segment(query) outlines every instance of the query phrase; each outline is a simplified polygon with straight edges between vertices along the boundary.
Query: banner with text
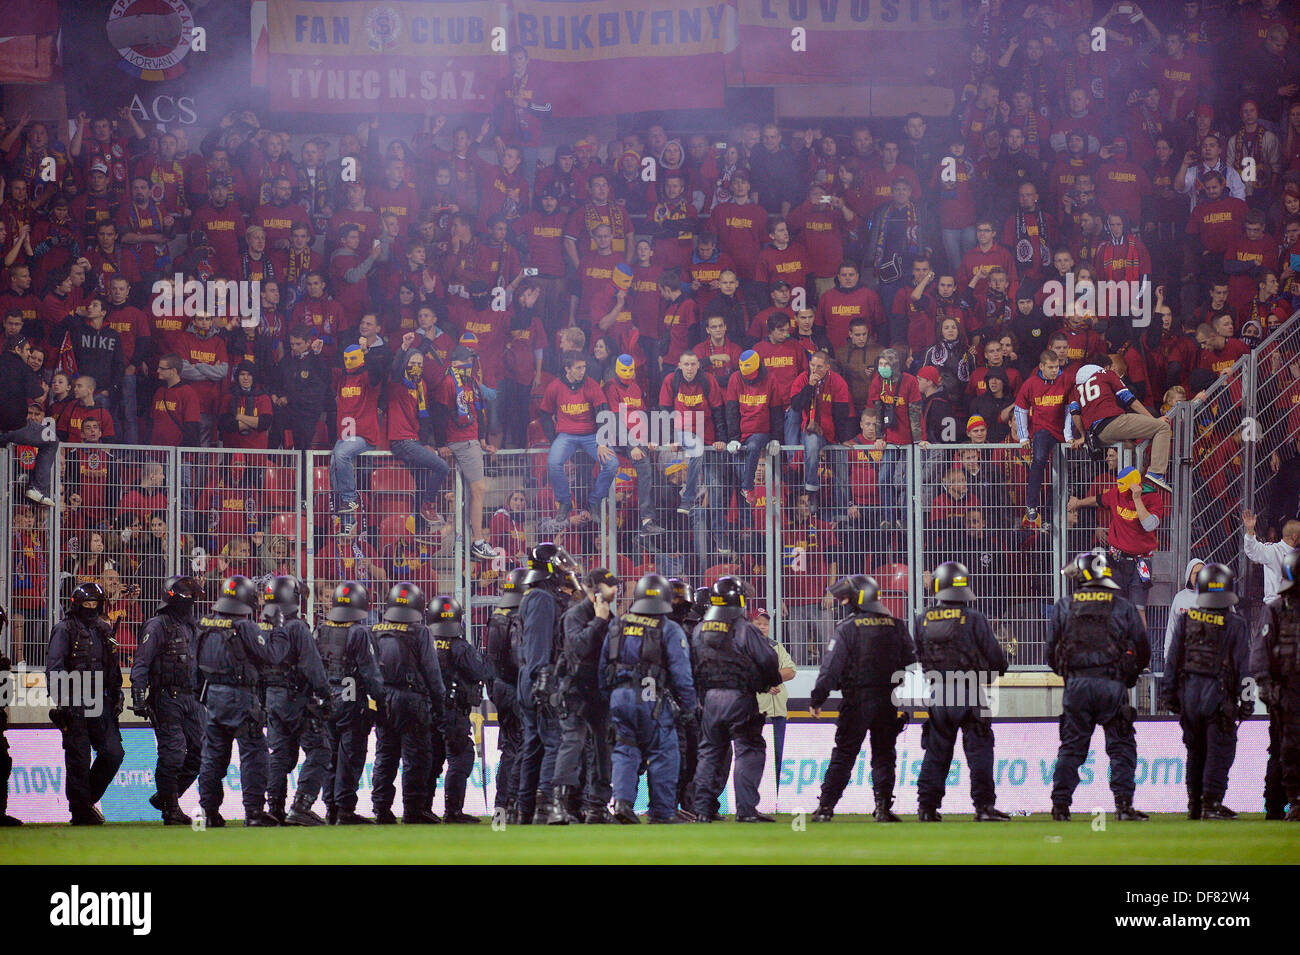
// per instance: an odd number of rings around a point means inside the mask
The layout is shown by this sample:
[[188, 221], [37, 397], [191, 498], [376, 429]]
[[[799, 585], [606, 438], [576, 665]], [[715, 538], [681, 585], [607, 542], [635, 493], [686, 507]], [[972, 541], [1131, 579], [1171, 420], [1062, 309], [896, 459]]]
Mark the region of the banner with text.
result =
[[442, 2], [438, 0], [269, 0], [266, 6], [265, 80], [274, 110], [347, 113], [408, 112], [488, 112], [499, 81], [509, 74], [508, 47], [523, 45], [533, 63], [529, 76], [538, 84], [538, 98], [552, 103], [558, 115], [597, 115], [654, 108], [722, 106], [724, 90], [724, 52], [735, 43], [735, 9], [725, 0], [652, 0], [631, 6], [598, 0], [514, 0], [510, 2]]
[[925, 67], [937, 66], [944, 57], [951, 56], [962, 27], [961, 0], [742, 0], [738, 5], [738, 50], [727, 62], [727, 82], [734, 86], [790, 85], [824, 83], [859, 83], [867, 81], [923, 82]]
[[[999, 720], [995, 722], [995, 779], [999, 807], [1013, 813], [1048, 812], [1059, 736], [1056, 720]], [[66, 771], [59, 731], [48, 729], [10, 729], [13, 771], [9, 781], [9, 812], [27, 822], [67, 822]], [[761, 807], [767, 811], [814, 811], [834, 741], [834, 720], [791, 722], [787, 727], [778, 794], [770, 725], [765, 728], [767, 759], [761, 787]], [[1186, 754], [1177, 720], [1156, 719], [1137, 721], [1136, 806], [1151, 812], [1186, 812]], [[138, 726], [122, 729], [126, 758], [100, 804], [108, 821], [158, 821], [147, 800], [153, 794], [156, 747], [152, 730]], [[1239, 811], [1260, 813], [1268, 742], [1267, 718], [1254, 718], [1241, 723], [1236, 756], [1225, 801]], [[1114, 809], [1108, 785], [1109, 767], [1099, 728], [1081, 773], [1072, 808], [1081, 815]], [[921, 722], [913, 721], [897, 739], [896, 812], [916, 813], [918, 780], [924, 754], [920, 744]], [[838, 813], [869, 813], [873, 807], [869, 746], [856, 757]], [[950, 767], [943, 810], [956, 814], [971, 813], [969, 768], [959, 748]], [[237, 756], [224, 780], [223, 816], [242, 819]], [[488, 765], [486, 803], [494, 805], [498, 731], [491, 722], [484, 727]], [[472, 814], [484, 813], [484, 780], [476, 746], [476, 762], [470, 778], [465, 807]], [[361, 781], [358, 810], [369, 813], [374, 737]], [[189, 814], [198, 811], [198, 794], [193, 787], [180, 801]], [[723, 812], [735, 811], [730, 782], [722, 797]], [[643, 777], [637, 801], [638, 812], [646, 810], [647, 796]], [[439, 786], [434, 809], [442, 812], [442, 790]], [[296, 770], [290, 779], [290, 792], [296, 783]]]

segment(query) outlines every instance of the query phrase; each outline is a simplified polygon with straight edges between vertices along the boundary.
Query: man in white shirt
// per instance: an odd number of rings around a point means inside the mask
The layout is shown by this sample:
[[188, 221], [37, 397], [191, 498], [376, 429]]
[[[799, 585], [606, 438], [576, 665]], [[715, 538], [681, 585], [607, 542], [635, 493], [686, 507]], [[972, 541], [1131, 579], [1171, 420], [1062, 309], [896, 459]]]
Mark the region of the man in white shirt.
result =
[[1281, 576], [1283, 559], [1300, 545], [1300, 520], [1287, 520], [1282, 529], [1282, 540], [1275, 543], [1260, 543], [1255, 536], [1257, 515], [1246, 509], [1242, 514], [1245, 533], [1244, 552], [1251, 561], [1264, 566], [1264, 588], [1263, 599], [1266, 604], [1277, 597]]

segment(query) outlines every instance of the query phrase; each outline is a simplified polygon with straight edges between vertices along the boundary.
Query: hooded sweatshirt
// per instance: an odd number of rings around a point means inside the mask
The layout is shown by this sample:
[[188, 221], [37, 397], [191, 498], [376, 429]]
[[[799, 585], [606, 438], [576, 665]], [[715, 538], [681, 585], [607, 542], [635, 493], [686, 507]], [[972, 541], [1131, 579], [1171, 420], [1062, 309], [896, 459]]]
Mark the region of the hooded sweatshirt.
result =
[[1194, 606], [1196, 598], [1195, 583], [1192, 575], [1193, 569], [1204, 563], [1200, 558], [1194, 558], [1188, 562], [1185, 569], [1184, 580], [1184, 587], [1173, 596], [1170, 604], [1164, 644], [1166, 648], [1170, 645], [1178, 618], [1190, 608]]

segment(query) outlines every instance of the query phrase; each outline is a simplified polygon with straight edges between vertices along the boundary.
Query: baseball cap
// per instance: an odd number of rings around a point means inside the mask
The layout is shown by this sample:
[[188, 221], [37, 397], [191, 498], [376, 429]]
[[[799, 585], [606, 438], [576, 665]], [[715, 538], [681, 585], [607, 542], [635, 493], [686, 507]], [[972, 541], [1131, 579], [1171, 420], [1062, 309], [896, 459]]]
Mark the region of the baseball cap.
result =
[[761, 616], [771, 618], [771, 614], [766, 607], [759, 607], [753, 614], [754, 620]]
[[606, 568], [597, 568], [592, 570], [588, 573], [586, 582], [590, 586], [594, 587], [601, 584], [617, 587], [619, 582], [616, 575]]
[[778, 280], [771, 283], [769, 287], [769, 291], [774, 291], [779, 288], [783, 287], [787, 289], [791, 288], [790, 284], [783, 280]]
[[917, 375], [918, 380], [925, 380], [937, 385], [941, 383], [942, 378], [939, 369], [933, 366], [927, 365], [920, 370]]
[[98, 172], [107, 176], [109, 171], [106, 164], [102, 162], [96, 162], [91, 164], [90, 171], [92, 173]]

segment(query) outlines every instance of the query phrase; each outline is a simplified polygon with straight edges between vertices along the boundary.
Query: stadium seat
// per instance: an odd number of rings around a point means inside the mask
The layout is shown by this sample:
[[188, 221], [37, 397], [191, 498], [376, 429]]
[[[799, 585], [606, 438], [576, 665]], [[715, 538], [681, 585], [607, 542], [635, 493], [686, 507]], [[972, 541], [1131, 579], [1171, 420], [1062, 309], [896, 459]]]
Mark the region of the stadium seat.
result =
[[910, 572], [907, 564], [895, 563], [881, 566], [875, 576], [883, 594], [907, 594], [910, 590]]
[[740, 566], [738, 563], [723, 563], [710, 566], [704, 570], [704, 580], [710, 584], [723, 576], [733, 576], [739, 574]]
[[298, 506], [297, 472], [293, 466], [273, 465], [265, 469], [265, 481], [263, 485], [267, 492], [266, 506], [269, 510], [277, 512], [296, 510]]
[[413, 536], [407, 524], [411, 519], [411, 514], [390, 514], [383, 517], [379, 523], [379, 538], [381, 547], [387, 546], [400, 539]]
[[284, 536], [292, 542], [301, 542], [307, 540], [307, 526], [306, 515], [295, 511], [295, 512], [278, 513], [271, 519], [270, 532], [271, 536]]
[[366, 512], [374, 518], [384, 515], [409, 515], [414, 509], [415, 484], [410, 472], [403, 466], [386, 466], [375, 469], [371, 474], [370, 491], [364, 495], [364, 504]]
[[318, 520], [322, 520], [332, 514], [332, 500], [329, 467], [325, 465], [316, 465], [313, 469], [313, 508]]

